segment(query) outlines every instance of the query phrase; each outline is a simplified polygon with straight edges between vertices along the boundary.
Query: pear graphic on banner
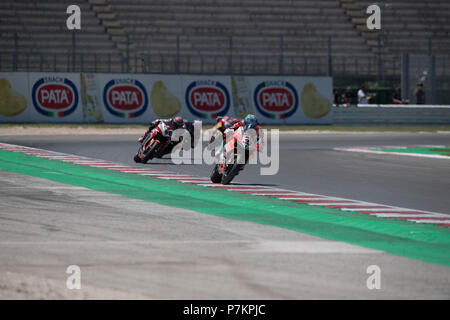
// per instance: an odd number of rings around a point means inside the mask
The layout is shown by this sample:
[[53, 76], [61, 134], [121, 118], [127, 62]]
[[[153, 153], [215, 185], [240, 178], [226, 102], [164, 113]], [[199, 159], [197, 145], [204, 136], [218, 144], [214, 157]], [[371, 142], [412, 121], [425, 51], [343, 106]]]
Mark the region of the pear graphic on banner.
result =
[[10, 83], [5, 77], [0, 80], [0, 114], [6, 116], [13, 116], [17, 115], [21, 113], [25, 110], [27, 106], [27, 102], [26, 98], [12, 88]]
[[330, 112], [331, 108], [331, 102], [327, 99], [320, 95], [317, 91], [316, 87], [310, 82], [304, 86], [301, 95], [301, 105], [305, 115], [310, 118], [320, 118], [324, 116]]
[[165, 85], [162, 81], [158, 81], [154, 83], [152, 88], [150, 97], [152, 106], [155, 113], [160, 117], [164, 118], [168, 118], [173, 116], [177, 114], [181, 109], [181, 103], [179, 99], [169, 92]]

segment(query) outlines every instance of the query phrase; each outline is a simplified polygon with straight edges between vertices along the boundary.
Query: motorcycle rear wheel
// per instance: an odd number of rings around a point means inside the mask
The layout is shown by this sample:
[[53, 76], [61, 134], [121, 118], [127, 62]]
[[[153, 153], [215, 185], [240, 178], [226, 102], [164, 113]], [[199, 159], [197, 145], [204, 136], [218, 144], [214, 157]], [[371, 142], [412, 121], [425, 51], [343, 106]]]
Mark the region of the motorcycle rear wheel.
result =
[[228, 173], [223, 174], [222, 177], [221, 183], [224, 185], [226, 185], [230, 183], [239, 172], [240, 171], [243, 169], [244, 165], [245, 164], [241, 164], [235, 163]]
[[218, 165], [216, 164], [213, 169], [212, 174], [211, 172], [210, 178], [213, 183], [221, 183], [222, 179], [222, 174], [219, 172]]

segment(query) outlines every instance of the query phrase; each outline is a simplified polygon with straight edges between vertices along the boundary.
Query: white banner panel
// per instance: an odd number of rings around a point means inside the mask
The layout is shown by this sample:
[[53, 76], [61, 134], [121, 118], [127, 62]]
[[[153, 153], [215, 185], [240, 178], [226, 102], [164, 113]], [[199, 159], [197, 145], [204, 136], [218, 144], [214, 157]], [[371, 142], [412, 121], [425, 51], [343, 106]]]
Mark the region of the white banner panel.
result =
[[216, 117], [225, 115], [242, 118], [251, 113], [257, 116], [261, 124], [327, 124], [333, 122], [332, 107], [332, 79], [328, 77], [225, 76], [185, 75], [169, 75], [69, 73], [2, 73], [0, 77], [0, 121], [5, 122], [98, 123], [137, 123], [146, 124], [158, 118], [169, 118], [177, 115], [189, 120], [199, 119], [206, 123], [214, 123]]
[[32, 110], [29, 114], [30, 117], [29, 122], [83, 122], [81, 107], [79, 109], [80, 101], [80, 94], [79, 90], [80, 84], [80, 73], [29, 73], [29, 93], [31, 98]]
[[153, 118], [149, 118], [148, 122], [152, 121], [157, 118], [170, 118], [179, 115], [185, 118], [190, 118], [188, 113], [184, 104], [181, 76], [173, 75], [156, 75], [149, 75], [146, 83], [148, 86], [150, 96], [151, 116], [149, 113], [149, 117], [153, 116]]
[[0, 75], [0, 122], [27, 122], [31, 117], [29, 115], [33, 108], [30, 95], [29, 94], [29, 84], [28, 73], [22, 72], [10, 72], [4, 73], [3, 71]]
[[237, 116], [243, 117], [248, 113], [254, 113], [262, 124], [323, 124], [332, 123], [332, 79], [329, 77], [274, 77], [250, 76], [248, 77], [232, 76], [233, 87], [234, 107]]
[[203, 121], [203, 123], [215, 123], [215, 118], [219, 116], [231, 115], [233, 110], [232, 108], [231, 85], [230, 77], [226, 76], [192, 76], [186, 75], [181, 77], [184, 100], [184, 109], [182, 115], [189, 119], [198, 119]]
[[145, 123], [151, 118], [156, 116], [151, 112], [149, 113], [150, 102], [148, 86], [145, 85], [148, 80], [148, 75], [128, 74], [98, 74], [98, 82], [100, 90], [100, 96], [102, 107], [103, 118], [106, 123]]
[[81, 103], [82, 115], [83, 122], [90, 123], [100, 123], [104, 122], [103, 105], [101, 95], [101, 90], [99, 82], [99, 74], [91, 73], [80, 73], [80, 99]]

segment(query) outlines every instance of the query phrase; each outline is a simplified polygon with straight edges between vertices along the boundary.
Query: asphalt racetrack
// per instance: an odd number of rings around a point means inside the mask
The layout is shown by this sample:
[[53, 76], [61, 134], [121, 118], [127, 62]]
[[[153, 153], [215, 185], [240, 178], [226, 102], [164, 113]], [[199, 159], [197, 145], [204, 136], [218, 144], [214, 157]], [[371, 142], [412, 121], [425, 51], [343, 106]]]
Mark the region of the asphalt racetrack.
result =
[[[450, 299], [450, 268], [446, 266], [395, 255], [342, 242], [326, 240], [318, 237], [273, 226], [225, 218], [154, 203], [69, 185], [17, 173], [0, 171], [2, 209], [0, 215], [0, 298], [136, 298], [181, 299], [390, 299], [398, 298]], [[350, 133], [290, 134], [280, 136], [280, 167], [277, 175], [261, 177], [258, 165], [248, 166], [233, 182], [274, 187], [450, 214], [450, 160], [337, 151], [336, 147], [431, 145], [450, 145], [450, 133]], [[135, 164], [132, 158], [138, 148], [137, 135], [0, 136], [1, 142], [84, 156], [142, 167], [208, 177], [212, 166], [202, 165], [173, 165], [169, 159], [158, 159], [146, 165]], [[65, 269], [70, 265], [80, 265], [82, 272], [82, 290], [67, 290]], [[370, 264], [381, 268], [381, 289], [369, 290], [366, 284]]]
[[[437, 134], [427, 133], [356, 133], [286, 134], [280, 133], [280, 164], [278, 174], [271, 176], [260, 176], [260, 165], [248, 165], [233, 182], [275, 186], [299, 191], [346, 198], [450, 214], [450, 185], [448, 179], [450, 175], [450, 161], [443, 159], [432, 159], [390, 155], [378, 155], [350, 152], [334, 151], [335, 147], [372, 146], [446, 145], [450, 145], [450, 134], [446, 133]], [[0, 141], [15, 144], [79, 155], [131, 165], [136, 165], [132, 158], [138, 148], [138, 135], [129, 135], [85, 136], [70, 136], [1, 137]], [[165, 159], [154, 159], [146, 165], [137, 165], [143, 167], [208, 177], [213, 166], [207, 165], [174, 165], [166, 154]]]

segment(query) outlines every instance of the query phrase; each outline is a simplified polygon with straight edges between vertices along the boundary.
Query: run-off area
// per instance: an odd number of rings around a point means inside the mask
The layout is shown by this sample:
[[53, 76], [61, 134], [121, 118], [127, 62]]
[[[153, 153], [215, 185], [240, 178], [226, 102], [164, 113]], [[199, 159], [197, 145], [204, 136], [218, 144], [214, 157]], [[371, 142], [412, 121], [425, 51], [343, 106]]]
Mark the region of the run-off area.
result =
[[[79, 187], [15, 173], [0, 171], [1, 180], [0, 193], [2, 208], [0, 215], [0, 282], [2, 298], [93, 298], [244, 299], [365, 298], [444, 298], [449, 296], [450, 274], [447, 267], [397, 256], [341, 242], [326, 240], [302, 233], [252, 222], [228, 219]], [[382, 290], [368, 290], [366, 284], [368, 276], [367, 267], [371, 265], [378, 265], [382, 271]], [[78, 265], [81, 270], [81, 290], [69, 290], [66, 286], [68, 265]]]

